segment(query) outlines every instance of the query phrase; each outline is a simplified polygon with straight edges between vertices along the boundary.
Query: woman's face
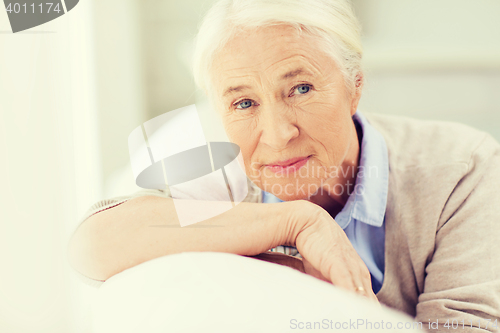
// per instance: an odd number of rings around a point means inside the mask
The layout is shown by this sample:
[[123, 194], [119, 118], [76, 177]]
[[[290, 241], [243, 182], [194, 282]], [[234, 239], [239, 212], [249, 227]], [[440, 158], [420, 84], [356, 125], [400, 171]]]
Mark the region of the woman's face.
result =
[[212, 74], [216, 108], [221, 113], [224, 126], [229, 138], [241, 148], [247, 175], [258, 186], [284, 200], [308, 199], [321, 188], [331, 190], [336, 185], [344, 186], [342, 176], [338, 177], [342, 167], [357, 166], [359, 150], [359, 145], [352, 117], [356, 110], [360, 94], [355, 92], [351, 97], [346, 89], [342, 75], [333, 59], [323, 51], [315, 39], [306, 34], [299, 35], [294, 28], [284, 25], [249, 30], [236, 36], [216, 55]]

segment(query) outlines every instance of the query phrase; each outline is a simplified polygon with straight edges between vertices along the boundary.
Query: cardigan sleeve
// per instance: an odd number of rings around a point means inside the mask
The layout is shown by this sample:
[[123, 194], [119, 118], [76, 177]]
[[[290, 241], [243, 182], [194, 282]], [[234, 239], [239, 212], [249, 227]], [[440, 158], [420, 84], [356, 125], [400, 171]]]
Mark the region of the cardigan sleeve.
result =
[[[117, 206], [127, 201], [138, 197], [149, 196], [153, 196], [167, 198], [173, 198], [170, 191], [168, 188], [163, 190], [147, 189], [138, 191], [130, 195], [110, 198], [98, 201], [89, 208], [79, 222], [78, 227], [83, 223], [91, 216], [103, 211]], [[247, 202], [262, 202], [262, 191], [247, 178], [248, 190], [248, 194], [244, 200]], [[95, 287], [100, 287], [104, 281], [95, 280], [76, 272], [79, 279], [88, 285]], [[297, 253], [297, 257], [301, 255]]]
[[[134, 198], [145, 196], [154, 196], [167, 198], [171, 197], [169, 189], [164, 190], [144, 189], [136, 192], [130, 195], [122, 196], [115, 197], [101, 200], [95, 203], [89, 208], [81, 219], [78, 223], [77, 228], [83, 223], [91, 216], [98, 213], [111, 208], [115, 207], [125, 202]], [[105, 282], [103, 281], [92, 279], [76, 271], [75, 272], [77, 277], [84, 283], [90, 286], [98, 288]]]
[[[154, 196], [166, 198], [172, 198], [171, 191], [167, 188], [162, 190], [156, 189], [146, 189], [138, 191], [130, 195], [124, 196], [120, 196], [112, 198], [101, 200], [92, 205], [86, 212], [83, 217], [79, 220], [78, 226], [91, 216], [97, 213], [117, 206], [125, 202], [134, 198], [145, 196]], [[250, 202], [262, 202], [262, 191], [254, 184], [247, 178], [248, 191], [247, 195], [243, 201]]]
[[83, 217], [80, 221], [78, 225], [82, 223], [91, 216], [97, 213], [117, 206], [131, 199], [143, 196], [155, 196], [169, 198], [171, 197], [169, 189], [164, 190], [146, 189], [135, 192], [135, 193], [125, 196], [120, 196], [112, 198], [101, 200], [92, 205], [86, 212]]
[[416, 319], [425, 323], [438, 321], [435, 331], [440, 332], [458, 331], [463, 332], [500, 332], [500, 144], [487, 134], [484, 139], [471, 155], [466, 174], [458, 183], [450, 196], [444, 209], [437, 227], [433, 257], [426, 266], [424, 288], [418, 299], [416, 310]]

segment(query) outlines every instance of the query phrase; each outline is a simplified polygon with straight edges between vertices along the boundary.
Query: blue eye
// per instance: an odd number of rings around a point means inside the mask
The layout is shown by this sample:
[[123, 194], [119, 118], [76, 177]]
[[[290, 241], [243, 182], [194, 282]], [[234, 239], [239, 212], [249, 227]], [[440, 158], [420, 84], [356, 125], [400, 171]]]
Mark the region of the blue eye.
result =
[[308, 85], [302, 85], [298, 86], [295, 90], [300, 94], [304, 94], [308, 92], [309, 92], [310, 88], [310, 86]]
[[312, 88], [311, 85], [305, 84], [301, 84], [303, 85], [299, 85], [293, 88], [293, 90], [289, 97], [291, 97], [297, 94], [304, 94], [308, 93], [311, 89]]
[[246, 109], [252, 106], [252, 101], [249, 100], [246, 100], [242, 101], [243, 102], [237, 104], [237, 108], [240, 109]]
[[308, 86], [299, 86], [297, 89], [299, 93], [304, 94], [302, 93], [307, 93], [310, 89], [310, 87]]

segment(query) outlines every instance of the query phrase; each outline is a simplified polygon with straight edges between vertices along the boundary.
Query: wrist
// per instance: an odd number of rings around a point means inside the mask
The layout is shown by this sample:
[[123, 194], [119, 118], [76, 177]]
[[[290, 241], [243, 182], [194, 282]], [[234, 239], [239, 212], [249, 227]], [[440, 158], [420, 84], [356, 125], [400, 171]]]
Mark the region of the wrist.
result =
[[284, 203], [282, 206], [282, 213], [280, 221], [280, 226], [284, 235], [282, 245], [291, 246], [297, 246], [298, 239], [304, 236], [306, 231], [311, 231], [313, 226], [320, 220], [319, 216], [324, 213], [326, 213], [320, 206], [305, 200], [297, 200]]

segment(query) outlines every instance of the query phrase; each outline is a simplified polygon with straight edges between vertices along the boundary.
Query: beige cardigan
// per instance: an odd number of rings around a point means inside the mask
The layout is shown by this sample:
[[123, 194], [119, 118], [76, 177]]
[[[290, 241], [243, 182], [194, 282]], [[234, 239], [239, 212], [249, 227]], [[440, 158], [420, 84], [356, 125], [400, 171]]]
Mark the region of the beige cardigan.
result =
[[[460, 124], [445, 122], [415, 120], [410, 118], [364, 113], [367, 119], [385, 138], [389, 153], [389, 188], [385, 224], [386, 231], [385, 250], [385, 269], [383, 285], [377, 296], [381, 303], [404, 312], [424, 323], [439, 321], [439, 330], [450, 331], [453, 320], [459, 323], [460, 332], [480, 331], [479, 327], [492, 332], [500, 332], [498, 328], [493, 327], [495, 320], [500, 328], [500, 144], [488, 134]], [[146, 190], [127, 197], [121, 197], [99, 202], [90, 209], [84, 219], [95, 213], [119, 204], [133, 197], [147, 195], [168, 196], [164, 191]], [[261, 191], [254, 187], [245, 201], [261, 202]], [[450, 329], [442, 326], [448, 321]]]

